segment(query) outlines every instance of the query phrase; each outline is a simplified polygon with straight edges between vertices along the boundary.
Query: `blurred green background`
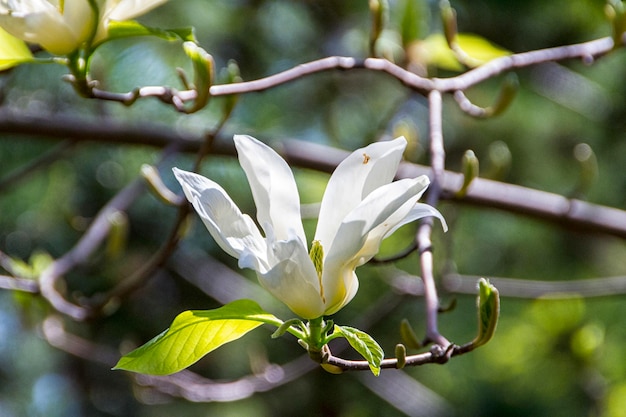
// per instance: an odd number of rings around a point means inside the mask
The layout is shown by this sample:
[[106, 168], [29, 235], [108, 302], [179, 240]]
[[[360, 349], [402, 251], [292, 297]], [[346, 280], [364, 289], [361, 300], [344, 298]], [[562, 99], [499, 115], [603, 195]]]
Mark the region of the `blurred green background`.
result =
[[[81, 358], [50, 346], [42, 336], [44, 322], [53, 327], [50, 307], [36, 296], [2, 289], [0, 293], [0, 416], [7, 416], [337, 416], [626, 416], [626, 300], [623, 294], [592, 299], [576, 296], [536, 300], [503, 293], [501, 320], [495, 337], [487, 346], [444, 364], [383, 372], [379, 380], [366, 373], [328, 374], [316, 367], [294, 381], [238, 401], [199, 403], [176, 398], [135, 384], [129, 375], [87, 358]], [[618, 50], [590, 65], [576, 61], [545, 64], [517, 71], [521, 91], [509, 109], [497, 119], [475, 120], [462, 113], [450, 97], [444, 99], [444, 129], [448, 169], [459, 170], [462, 153], [471, 148], [481, 161], [481, 175], [563, 195], [583, 197], [593, 203], [626, 209], [626, 84], [624, 51]], [[266, 76], [307, 61], [332, 55], [366, 57], [370, 23], [368, 2], [272, 0], [172, 0], [140, 20], [147, 25], [168, 28], [194, 26], [201, 45], [214, 56], [219, 69], [236, 59], [244, 81]], [[265, 92], [241, 96], [220, 137], [245, 132], [275, 146], [288, 139], [305, 140], [350, 150], [379, 139], [404, 132], [412, 143], [406, 159], [428, 165], [426, 99], [410, 92], [386, 75], [361, 71], [320, 73]], [[36, 272], [52, 257], [60, 257], [74, 245], [99, 209], [138, 174], [142, 164], [158, 162], [161, 151], [150, 146], [97, 143], [87, 134], [52, 163], [0, 191], [0, 250]], [[450, 224], [449, 234], [435, 233], [437, 272], [550, 281], [626, 276], [626, 244], [617, 238], [571, 232], [555, 225], [490, 209], [443, 203], [439, 207]], [[65, 329], [94, 344], [86, 347], [92, 358], [106, 358], [155, 337], [181, 310], [214, 308], [220, 303], [198, 289], [192, 278], [209, 255], [255, 282], [252, 273], [237, 270], [235, 261], [219, 250], [197, 220], [170, 263], [138, 290], [122, 300], [110, 316], [81, 323], [64, 320]], [[62, 79], [63, 67], [28, 65], [0, 74], [3, 113], [50, 118], [69, 116], [101, 124], [160, 127], [199, 136], [218, 123], [224, 99], [217, 99], [201, 112], [186, 117], [154, 100], [143, 100], [130, 107], [80, 99]], [[514, 53], [596, 39], [610, 34], [602, 0], [554, 1], [452, 1], [458, 13], [459, 30], [479, 35]], [[99, 252], [86, 265], [66, 276], [72, 297], [89, 296], [111, 288], [142, 266], [165, 238], [175, 218], [175, 210], [146, 193], [128, 211], [129, 236], [122, 253]], [[389, 285], [398, 274], [417, 274], [417, 257], [413, 255], [393, 265], [360, 267], [361, 286], [358, 296], [334, 318], [337, 323], [367, 328], [390, 356], [399, 340], [399, 322], [407, 317], [420, 335], [424, 333], [422, 298], [396, 294]], [[106, 90], [125, 91], [141, 85], [179, 85], [175, 67], [190, 68], [179, 44], [150, 39], [116, 41], [101, 48], [93, 62], [94, 73]], [[284, 364], [300, 357], [304, 351], [291, 339], [270, 340], [268, 331], [259, 330], [209, 355], [191, 369], [209, 378], [222, 382], [265, 370], [268, 363]], [[401, 63], [402, 33], [417, 41], [441, 30], [437, 1], [390, 0], [389, 24], [381, 45]], [[49, 138], [42, 136], [0, 134], [0, 179], [58, 145], [60, 138]], [[441, 291], [442, 303], [457, 301], [455, 309], [440, 316], [440, 331], [459, 345], [473, 339], [476, 323], [475, 296]], [[222, 185], [246, 213], [255, 212], [242, 172], [233, 158], [209, 156], [201, 171]], [[302, 169], [295, 169], [304, 203], [318, 202], [328, 175]], [[598, 178], [587, 186], [573, 151], [581, 142], [590, 146], [598, 162]], [[503, 77], [496, 77], [466, 92], [477, 104], [488, 105], [496, 95]], [[383, 255], [394, 254], [411, 243], [414, 226], [410, 226], [384, 244]], [[290, 313], [266, 295], [258, 294], [266, 310], [286, 319]], [[165, 165], [190, 168], [193, 155], [175, 154]], [[210, 269], [204, 280], [237, 279]], [[428, 74], [445, 78], [456, 73], [431, 67]], [[177, 191], [167, 168], [162, 176]], [[509, 154], [511, 163], [497, 170]]]

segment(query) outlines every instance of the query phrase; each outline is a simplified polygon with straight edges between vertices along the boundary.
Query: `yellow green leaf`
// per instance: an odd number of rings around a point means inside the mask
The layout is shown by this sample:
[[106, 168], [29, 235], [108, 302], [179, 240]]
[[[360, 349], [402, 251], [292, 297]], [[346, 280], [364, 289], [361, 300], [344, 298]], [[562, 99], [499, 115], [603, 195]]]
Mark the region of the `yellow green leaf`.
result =
[[250, 300], [237, 300], [215, 310], [197, 311], [185, 311], [176, 317], [169, 328], [142, 346], [124, 355], [113, 369], [119, 369], [153, 375], [168, 375], [179, 371], [188, 367], [210, 352], [225, 344], [240, 338], [250, 331], [265, 323], [280, 326], [283, 322], [274, 316], [265, 312], [254, 302]]
[[33, 57], [25, 42], [13, 36], [0, 27], [0, 71], [5, 70], [25, 62], [33, 61]]

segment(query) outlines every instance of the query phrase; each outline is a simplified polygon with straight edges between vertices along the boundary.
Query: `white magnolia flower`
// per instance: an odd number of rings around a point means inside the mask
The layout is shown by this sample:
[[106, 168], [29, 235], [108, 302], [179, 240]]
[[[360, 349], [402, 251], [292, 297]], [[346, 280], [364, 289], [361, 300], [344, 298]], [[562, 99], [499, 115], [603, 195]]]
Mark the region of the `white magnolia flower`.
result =
[[16, 37], [25, 41], [41, 45], [46, 50], [57, 55], [66, 55], [72, 53], [87, 42], [97, 43], [105, 39], [107, 35], [107, 25], [112, 20], [128, 20], [140, 15], [165, 2], [167, 0], [96, 0], [99, 10], [99, 15], [95, 17], [95, 12], [90, 5], [88, 0], [0, 0], [0, 26]]
[[392, 141], [375, 143], [354, 152], [342, 162], [331, 176], [322, 200], [315, 238], [309, 255], [301, 218], [299, 197], [292, 171], [287, 164], [275, 151], [252, 137], [236, 135], [234, 139], [240, 163], [246, 174], [257, 209], [257, 219], [263, 234], [249, 216], [242, 213], [224, 190], [216, 183], [200, 175], [174, 168], [174, 173], [189, 200], [219, 246], [232, 256], [238, 258], [240, 267], [255, 270], [261, 284], [299, 316], [308, 320], [337, 312], [355, 296], [358, 286], [355, 268], [370, 260], [378, 251], [382, 240], [404, 224], [426, 216], [437, 216], [445, 224], [441, 214], [431, 206], [416, 203], [430, 183], [426, 176], [392, 182], [406, 145], [404, 137]]

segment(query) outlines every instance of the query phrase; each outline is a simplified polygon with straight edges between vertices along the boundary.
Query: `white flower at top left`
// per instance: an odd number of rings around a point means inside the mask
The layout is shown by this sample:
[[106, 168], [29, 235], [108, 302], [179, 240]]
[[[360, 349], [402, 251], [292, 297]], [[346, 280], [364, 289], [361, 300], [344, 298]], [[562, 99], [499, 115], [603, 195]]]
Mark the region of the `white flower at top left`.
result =
[[88, 0], [0, 0], [0, 26], [12, 35], [29, 43], [38, 44], [44, 49], [55, 55], [68, 55], [88, 43], [95, 44], [107, 38], [107, 27], [110, 20], [128, 20], [140, 15], [165, 2], [167, 0], [95, 0], [98, 9], [98, 13], [93, 9]]

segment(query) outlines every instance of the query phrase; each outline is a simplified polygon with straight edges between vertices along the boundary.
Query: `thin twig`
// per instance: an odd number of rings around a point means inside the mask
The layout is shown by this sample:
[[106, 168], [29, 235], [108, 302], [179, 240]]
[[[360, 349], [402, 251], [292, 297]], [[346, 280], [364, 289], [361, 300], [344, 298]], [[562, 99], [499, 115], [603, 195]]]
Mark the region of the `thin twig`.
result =
[[45, 167], [59, 159], [62, 155], [76, 144], [76, 141], [72, 140], [67, 140], [60, 143], [50, 150], [44, 153], [30, 162], [21, 166], [17, 169], [4, 176], [0, 181], [0, 192], [10, 187], [14, 187], [17, 183], [26, 179], [40, 169]]
[[[465, 196], [459, 198], [456, 193], [463, 183], [463, 174], [445, 170], [440, 180], [441, 192], [440, 199], [456, 203], [495, 208], [509, 212], [547, 221], [561, 226], [567, 229], [591, 233], [602, 233], [626, 239], [626, 211], [616, 208], [602, 206], [576, 199], [572, 199], [556, 194], [511, 184], [480, 178], [474, 179]], [[285, 142], [282, 155], [293, 165], [325, 172], [332, 172], [341, 161], [346, 158], [349, 152], [313, 143], [293, 140]], [[397, 178], [414, 178], [420, 175], [432, 175], [431, 168], [413, 163], [401, 163], [397, 174]]]
[[333, 70], [349, 70], [362, 68], [375, 71], [385, 72], [397, 79], [406, 86], [425, 95], [434, 90], [444, 93], [467, 89], [504, 72], [548, 62], [554, 62], [569, 59], [581, 59], [588, 62], [613, 50], [614, 43], [611, 37], [603, 38], [582, 43], [537, 50], [496, 58], [474, 69], [460, 75], [449, 78], [424, 78], [401, 67], [385, 59], [375, 58], [367, 58], [361, 61], [351, 57], [328, 57], [302, 64], [277, 74], [256, 80], [224, 85], [214, 85], [210, 87], [210, 96], [217, 96], [264, 91], [313, 74]]
[[58, 281], [68, 272], [87, 261], [108, 235], [111, 227], [109, 216], [113, 213], [126, 210], [145, 190], [145, 182], [141, 180], [135, 180], [118, 193], [109, 203], [102, 208], [86, 232], [72, 249], [50, 264], [41, 274], [39, 278], [41, 294], [58, 311], [76, 320], [85, 320], [91, 313], [90, 309], [78, 305], [67, 300], [57, 287]]
[[[438, 329], [438, 317], [439, 303], [433, 270], [433, 260], [431, 236], [433, 225], [433, 218], [426, 218], [419, 226], [416, 238], [420, 259], [421, 278], [424, 285], [424, 297], [426, 313], [426, 332], [425, 343], [432, 342], [444, 348], [450, 345], [449, 341], [441, 335]], [[429, 127], [431, 167], [431, 182], [426, 200], [427, 203], [433, 206], [437, 206], [441, 190], [441, 182], [444, 172], [445, 151], [443, 145], [442, 120], [442, 97], [440, 91], [434, 90], [429, 94]]]

